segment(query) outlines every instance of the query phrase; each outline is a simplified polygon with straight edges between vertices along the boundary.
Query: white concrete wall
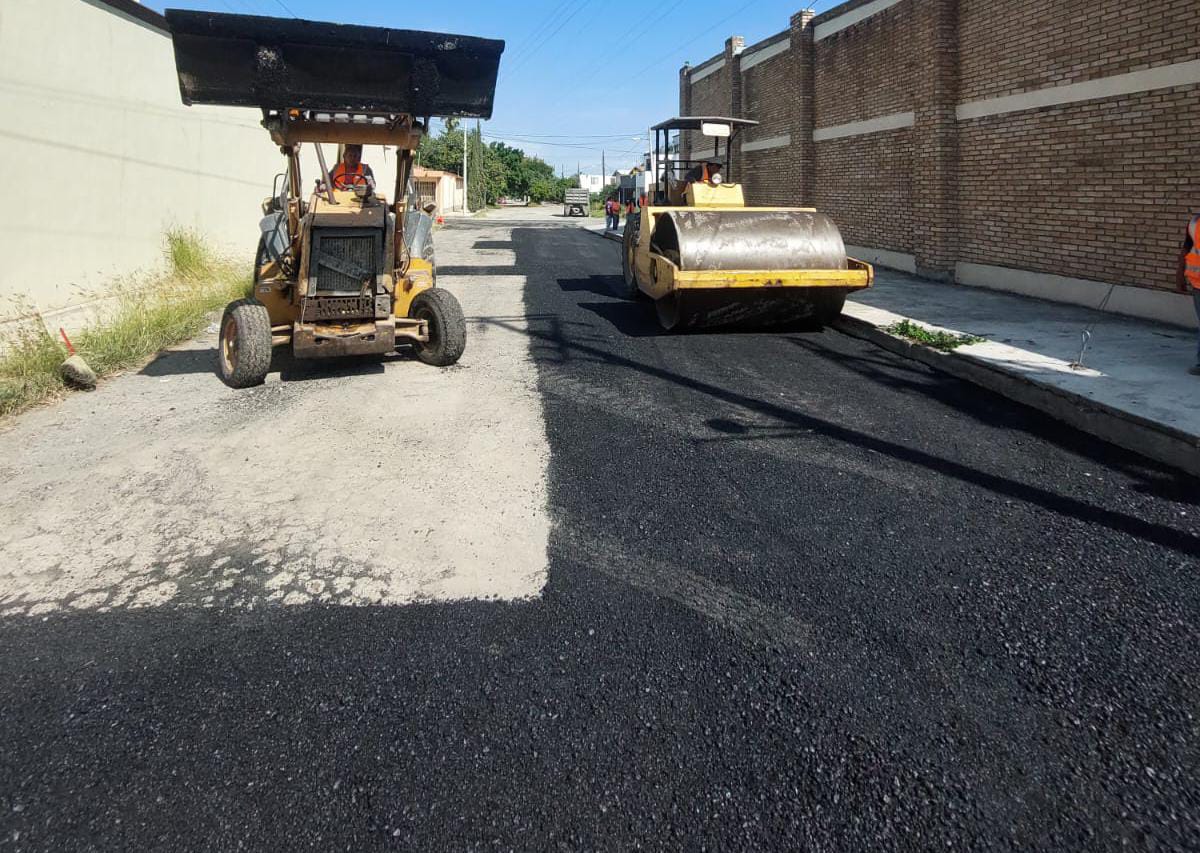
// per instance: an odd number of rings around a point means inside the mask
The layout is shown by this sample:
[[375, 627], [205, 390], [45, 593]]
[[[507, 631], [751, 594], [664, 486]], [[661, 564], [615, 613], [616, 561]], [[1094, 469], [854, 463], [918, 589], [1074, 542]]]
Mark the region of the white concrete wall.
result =
[[588, 189], [591, 193], [598, 193], [604, 190], [607, 185], [607, 179], [601, 175], [594, 175], [582, 174], [578, 176], [580, 188]]
[[[118, 279], [161, 267], [163, 231], [176, 225], [197, 230], [219, 248], [251, 262], [258, 235], [261, 201], [269, 194], [273, 176], [284, 168], [284, 160], [260, 125], [257, 110], [181, 105], [170, 37], [157, 29], [87, 0], [0, 0], [0, 156], [6, 181], [13, 181], [0, 208], [0, 318], [15, 314], [14, 300], [22, 299], [45, 313], [88, 302]], [[381, 182], [381, 191], [391, 196], [396, 155], [373, 146], [363, 154]], [[306, 192], [319, 172], [310, 145], [304, 156]], [[337, 146], [325, 146], [331, 169]]]

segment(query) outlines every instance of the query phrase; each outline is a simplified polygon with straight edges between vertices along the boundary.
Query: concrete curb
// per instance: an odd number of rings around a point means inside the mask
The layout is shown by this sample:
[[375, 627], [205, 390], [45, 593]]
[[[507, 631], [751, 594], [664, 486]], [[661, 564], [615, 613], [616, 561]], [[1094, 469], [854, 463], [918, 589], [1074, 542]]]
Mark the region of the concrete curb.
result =
[[602, 231], [596, 229], [586, 228], [583, 229], [599, 237], [617, 242], [623, 242], [623, 235], [620, 233], [608, 230]]
[[896, 337], [861, 319], [843, 316], [835, 324], [835, 328], [844, 333], [873, 343], [887, 350], [922, 363], [933, 369], [985, 388], [1014, 401], [1038, 410], [1085, 433], [1200, 478], [1200, 436], [1196, 436], [995, 366], [964, 353], [946, 353]]

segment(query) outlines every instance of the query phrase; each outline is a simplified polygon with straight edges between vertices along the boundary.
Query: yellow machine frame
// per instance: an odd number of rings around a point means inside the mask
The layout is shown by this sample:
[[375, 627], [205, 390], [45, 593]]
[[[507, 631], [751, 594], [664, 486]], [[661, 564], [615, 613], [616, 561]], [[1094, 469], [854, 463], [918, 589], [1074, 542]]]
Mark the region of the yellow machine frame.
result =
[[[660, 215], [680, 211], [736, 209], [752, 212], [816, 212], [811, 208], [750, 207], [726, 203], [715, 205], [681, 207], [677, 206], [644, 207], [639, 213], [640, 223], [633, 264], [639, 289], [650, 298], [660, 299], [677, 290], [704, 290], [766, 288], [804, 288], [825, 287], [859, 290], [871, 287], [874, 281], [874, 271], [871, 264], [848, 258], [848, 270], [777, 270], [769, 269], [684, 271], [667, 257], [650, 251], [650, 244]], [[717, 189], [736, 191], [737, 197], [742, 197], [739, 185], [727, 185]]]
[[[304, 298], [310, 295], [308, 257], [311, 246], [311, 223], [321, 220], [353, 228], [359, 219], [375, 218], [364, 205], [368, 202], [352, 190], [313, 191], [306, 205], [301, 205], [302, 182], [299, 156], [302, 143], [322, 143], [395, 145], [398, 156], [396, 189], [397, 199], [404, 193], [410, 176], [413, 157], [424, 130], [407, 115], [387, 116], [388, 126], [360, 121], [359, 126], [317, 121], [298, 110], [266, 114], [263, 123], [289, 160], [288, 233], [297, 262], [295, 272], [290, 275], [278, 262], [269, 261], [256, 268], [255, 297], [266, 306], [270, 320], [273, 346], [298, 342], [309, 336], [334, 338], [353, 347], [353, 341], [370, 339], [376, 332], [376, 323], [305, 322], [300, 313]], [[394, 296], [391, 319], [396, 340], [429, 341], [427, 323], [409, 317], [412, 302], [421, 291], [434, 287], [434, 265], [422, 258], [411, 258], [397, 246], [393, 253], [393, 267], [385, 272], [384, 288]], [[393, 239], [400, 242], [404, 235], [403, 206], [377, 194], [371, 199], [371, 209], [386, 217], [388, 211], [394, 212], [398, 219]], [[272, 200], [264, 201], [264, 213]]]

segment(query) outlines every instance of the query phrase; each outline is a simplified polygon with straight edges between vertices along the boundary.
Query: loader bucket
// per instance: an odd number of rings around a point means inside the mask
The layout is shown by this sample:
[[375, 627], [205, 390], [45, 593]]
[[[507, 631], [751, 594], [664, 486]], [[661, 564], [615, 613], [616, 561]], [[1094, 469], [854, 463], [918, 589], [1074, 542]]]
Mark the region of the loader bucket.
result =
[[254, 16], [169, 9], [165, 12], [172, 34], [181, 95], [183, 103], [356, 113], [400, 113], [418, 116], [491, 118], [500, 57], [505, 42], [466, 36]]

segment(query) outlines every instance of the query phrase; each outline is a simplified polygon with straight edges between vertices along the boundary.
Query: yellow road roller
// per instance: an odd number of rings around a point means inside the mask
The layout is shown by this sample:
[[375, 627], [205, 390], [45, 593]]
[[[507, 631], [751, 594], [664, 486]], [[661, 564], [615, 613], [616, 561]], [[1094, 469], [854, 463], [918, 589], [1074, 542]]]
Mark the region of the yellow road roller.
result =
[[[655, 137], [651, 176], [655, 181], [652, 195], [640, 211], [627, 217], [622, 250], [625, 297], [653, 299], [661, 326], [670, 332], [727, 326], [765, 327], [796, 324], [828, 325], [840, 315], [848, 293], [872, 286], [874, 273], [870, 264], [848, 258], [839, 230], [830, 218], [811, 208], [746, 207], [742, 186], [730, 180], [731, 150], [738, 133], [758, 122], [730, 117], [674, 117], [652, 128]], [[680, 159], [671, 153], [672, 133], [687, 132], [712, 142], [712, 153], [707, 156], [694, 144], [690, 159]]]

